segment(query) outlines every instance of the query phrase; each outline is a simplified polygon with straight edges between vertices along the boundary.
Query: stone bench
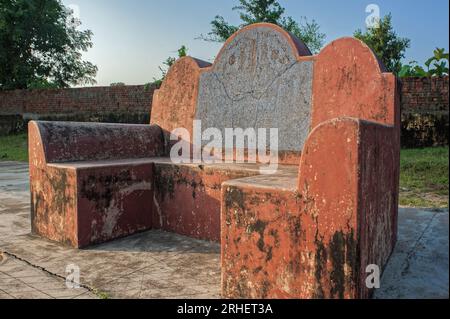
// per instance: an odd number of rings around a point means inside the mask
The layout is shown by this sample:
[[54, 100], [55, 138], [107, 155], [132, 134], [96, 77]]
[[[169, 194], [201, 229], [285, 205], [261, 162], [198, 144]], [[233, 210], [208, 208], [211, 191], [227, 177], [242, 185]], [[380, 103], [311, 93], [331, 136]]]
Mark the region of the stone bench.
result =
[[[255, 24], [240, 30], [227, 41], [212, 65], [190, 57], [181, 58], [170, 69], [160, 89], [154, 93], [150, 125], [129, 125], [31, 122], [29, 128], [33, 231], [47, 238], [80, 247], [113, 239], [148, 229], [163, 229], [196, 238], [222, 242], [222, 295], [227, 298], [367, 298], [372, 292], [365, 284], [367, 266], [374, 264], [382, 271], [396, 242], [399, 168], [399, 109], [396, 77], [386, 72], [368, 47], [356, 39], [345, 38], [334, 41], [314, 57], [299, 40], [277, 26], [269, 24]], [[248, 163], [176, 163], [168, 156], [175, 143], [170, 138], [175, 129], [182, 128], [191, 136], [195, 133], [195, 121], [201, 121], [202, 128], [214, 128], [224, 136], [228, 128], [278, 128], [278, 170], [272, 175], [261, 174], [262, 162]], [[233, 149], [249, 156], [252, 149], [247, 142], [247, 147]], [[188, 141], [191, 151], [200, 144]], [[200, 142], [202, 148], [210, 151], [209, 144]]]
[[83, 247], [151, 228], [152, 211], [146, 199], [152, 196], [152, 162], [145, 158], [163, 155], [162, 130], [157, 126], [47, 122], [29, 122], [30, 175], [32, 231], [49, 239], [65, 243], [75, 247]]
[[49, 239], [80, 248], [118, 238], [148, 229], [162, 229], [201, 239], [220, 241], [220, 207], [221, 185], [226, 180], [256, 175], [260, 173], [257, 164], [173, 164], [169, 157], [161, 157], [166, 153], [162, 131], [158, 126], [142, 125], [100, 124], [56, 122], [29, 122], [31, 192], [32, 196], [32, 231]]

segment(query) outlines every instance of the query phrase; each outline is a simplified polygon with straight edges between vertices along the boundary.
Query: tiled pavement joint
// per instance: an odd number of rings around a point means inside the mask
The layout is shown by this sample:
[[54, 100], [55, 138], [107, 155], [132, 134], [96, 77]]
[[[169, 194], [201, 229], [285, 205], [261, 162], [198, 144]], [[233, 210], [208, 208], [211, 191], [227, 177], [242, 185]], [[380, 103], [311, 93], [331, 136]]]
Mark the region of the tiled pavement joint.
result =
[[[67, 278], [56, 273], [54, 273], [43, 267], [34, 264], [25, 259], [22, 258], [12, 253], [2, 250], [0, 250], [0, 255], [5, 255], [10, 258], [20, 261], [33, 268], [41, 271], [50, 276], [55, 278], [60, 279], [66, 282]], [[87, 290], [95, 295], [101, 299], [107, 299], [107, 294], [98, 290], [98, 289], [91, 287], [88, 285], [80, 283], [78, 283], [79, 287]], [[0, 265], [2, 261], [7, 261], [2, 259], [0, 259]]]

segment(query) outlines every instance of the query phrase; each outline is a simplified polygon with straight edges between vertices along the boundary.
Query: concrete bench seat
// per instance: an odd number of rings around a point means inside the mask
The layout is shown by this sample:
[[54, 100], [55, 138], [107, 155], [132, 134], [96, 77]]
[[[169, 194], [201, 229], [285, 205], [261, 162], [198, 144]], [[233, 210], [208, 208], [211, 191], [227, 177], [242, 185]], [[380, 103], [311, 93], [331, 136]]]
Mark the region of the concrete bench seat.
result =
[[[228, 171], [234, 171], [245, 172], [249, 174], [259, 175], [261, 171], [260, 168], [264, 166], [263, 164], [253, 163], [198, 163], [194, 164], [188, 163], [180, 163], [174, 164], [169, 157], [150, 157], [148, 158], [138, 158], [120, 159], [98, 160], [78, 161], [72, 162], [50, 163], [47, 165], [50, 167], [70, 169], [79, 169], [101, 167], [128, 166], [146, 164], [169, 165], [174, 165], [182, 167], [188, 167], [201, 169], [207, 171], [212, 170], [217, 171], [221, 170]], [[279, 165], [277, 172], [272, 176], [277, 176], [291, 172], [292, 172], [299, 167], [296, 165]]]
[[[30, 146], [32, 150], [31, 172], [33, 232], [53, 240], [81, 248], [111, 240], [149, 229], [162, 229], [205, 240], [220, 241], [220, 208], [221, 186], [223, 182], [233, 179], [259, 175], [261, 165], [248, 163], [214, 164], [173, 164], [170, 158], [159, 156], [165, 152], [161, 131], [158, 127], [129, 125], [47, 122], [29, 122]], [[120, 145], [141, 147], [146, 153], [132, 152], [122, 149]], [[136, 129], [141, 134], [154, 133], [142, 146], [143, 141], [139, 135], [135, 135]], [[285, 171], [289, 166], [280, 166], [278, 174]], [[147, 154], [156, 156], [150, 157], [141, 157]], [[84, 144], [83, 148], [78, 147], [80, 143]], [[295, 177], [295, 169], [291, 170]], [[109, 158], [105, 159], [105, 152]], [[92, 146], [89, 141], [94, 141]]]
[[[373, 291], [366, 283], [366, 266], [377, 265], [382, 272], [396, 243], [398, 202], [400, 140], [400, 119], [397, 79], [386, 71], [368, 46], [353, 38], [337, 39], [315, 55], [299, 40], [278, 26], [264, 23], [244, 27], [228, 39], [212, 64], [190, 57], [184, 57], [176, 61], [153, 96], [150, 125], [134, 125], [40, 122], [29, 122], [29, 143], [33, 233], [76, 247], [84, 247], [149, 229], [161, 229], [200, 239], [221, 241], [222, 296], [226, 298], [368, 298]], [[277, 151], [278, 169], [271, 175], [261, 174], [261, 159], [252, 163], [181, 164], [170, 158], [171, 150], [181, 142], [190, 150], [217, 150], [201, 134], [211, 128], [218, 137], [230, 130], [276, 130], [276, 135], [265, 148]], [[246, 144], [235, 145], [232, 150], [248, 154], [257, 147], [247, 138]], [[182, 154], [185, 160], [192, 159], [192, 154]]]
[[93, 168], [115, 167], [120, 166], [133, 166], [137, 165], [150, 164], [154, 163], [154, 158], [141, 158], [135, 159], [133, 158], [131, 159], [106, 160], [90, 161], [65, 162], [59, 163], [49, 163], [47, 167], [51, 167], [63, 169], [70, 169], [77, 170]]
[[298, 183], [298, 166], [292, 165], [285, 165], [280, 167], [277, 173], [269, 175], [257, 175], [243, 178], [235, 179], [226, 182], [221, 186], [224, 187], [229, 186], [246, 188], [244, 187], [267, 189], [271, 190], [276, 189], [282, 191], [287, 191], [296, 192]]
[[[153, 209], [154, 213], [153, 228], [162, 229], [195, 238], [216, 241], [220, 241], [221, 236], [220, 229], [220, 218], [222, 190], [223, 184], [228, 181], [239, 180], [248, 177], [254, 177], [260, 175], [260, 164], [175, 164], [168, 160], [157, 159], [154, 163], [154, 187]], [[275, 179], [284, 174], [291, 174], [291, 178], [297, 178], [298, 166], [292, 165], [280, 165], [277, 174], [271, 177]]]

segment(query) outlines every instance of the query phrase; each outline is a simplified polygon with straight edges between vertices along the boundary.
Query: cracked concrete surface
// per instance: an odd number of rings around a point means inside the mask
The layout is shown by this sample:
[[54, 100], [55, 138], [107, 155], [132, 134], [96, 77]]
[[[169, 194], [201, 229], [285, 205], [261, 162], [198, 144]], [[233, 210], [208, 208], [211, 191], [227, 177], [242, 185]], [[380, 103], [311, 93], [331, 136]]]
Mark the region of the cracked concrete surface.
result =
[[[0, 249], [6, 257], [0, 265], [0, 298], [35, 298], [44, 297], [43, 293], [36, 293], [18, 286], [22, 276], [30, 272], [34, 282], [44, 282], [43, 286], [34, 285], [44, 292], [51, 286], [47, 281], [59, 284], [68, 298], [220, 298], [220, 249], [219, 245], [159, 231], [150, 231], [83, 250], [68, 248], [30, 234], [30, 217], [28, 181], [28, 168], [26, 164], [6, 162], [0, 163]], [[77, 265], [80, 269], [81, 284], [85, 287], [75, 292], [65, 288], [66, 267], [71, 264]], [[56, 298], [61, 295], [48, 294], [47, 298]]]
[[383, 275], [381, 283], [382, 289], [377, 290], [375, 298], [448, 298], [449, 294], [449, 218], [448, 211], [429, 211], [411, 208], [402, 209], [399, 218], [399, 239], [393, 254]]
[[[220, 298], [220, 250], [219, 245], [159, 231], [146, 232], [83, 250], [76, 250], [30, 235], [28, 176], [27, 164], [0, 161], [0, 298], [195, 298]], [[448, 211], [431, 211], [420, 209], [405, 208], [400, 210], [399, 223], [399, 241], [381, 280], [381, 289], [376, 291], [374, 298], [448, 298], [449, 265], [448, 260], [449, 245], [448, 234]], [[71, 264], [77, 265], [80, 269], [81, 289], [68, 289], [65, 283], [66, 267]]]
[[2, 253], [0, 260], [0, 299], [92, 299], [97, 297], [94, 291], [85, 287], [69, 288], [66, 284], [65, 278], [59, 276], [47, 271], [43, 268], [31, 264], [27, 261], [7, 253]]

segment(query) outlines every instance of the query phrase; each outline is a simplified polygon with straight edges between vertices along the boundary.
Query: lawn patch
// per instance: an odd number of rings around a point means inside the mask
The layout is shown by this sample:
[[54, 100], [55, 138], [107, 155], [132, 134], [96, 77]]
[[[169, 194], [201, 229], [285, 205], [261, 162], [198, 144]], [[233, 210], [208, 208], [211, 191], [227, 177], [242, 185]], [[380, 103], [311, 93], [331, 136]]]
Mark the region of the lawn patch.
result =
[[448, 207], [449, 183], [449, 147], [437, 147], [435, 148], [411, 149], [406, 149], [401, 151], [400, 176], [400, 204], [405, 206], [426, 207], [441, 208]]
[[19, 161], [24, 162], [28, 161], [28, 147], [27, 136], [26, 132], [21, 134], [4, 136], [0, 136], [0, 161]]

